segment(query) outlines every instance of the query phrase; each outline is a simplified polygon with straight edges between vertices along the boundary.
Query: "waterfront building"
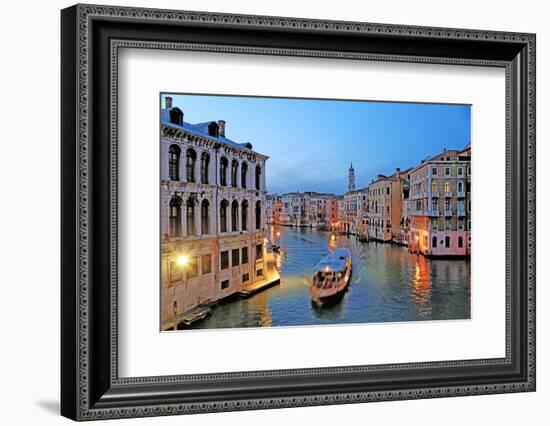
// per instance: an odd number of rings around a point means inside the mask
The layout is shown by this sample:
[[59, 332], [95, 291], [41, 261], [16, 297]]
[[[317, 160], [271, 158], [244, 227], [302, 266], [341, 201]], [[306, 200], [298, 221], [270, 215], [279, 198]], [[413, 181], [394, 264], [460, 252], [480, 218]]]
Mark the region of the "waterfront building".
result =
[[266, 224], [280, 224], [280, 220], [282, 209], [282, 199], [280, 195], [274, 194], [268, 194], [266, 197]]
[[412, 204], [410, 227], [410, 238], [409, 251], [431, 256], [468, 256], [470, 252], [470, 193], [470, 144], [463, 150], [445, 150], [440, 154], [423, 161], [410, 172], [410, 197]]
[[402, 207], [400, 225], [400, 230], [398, 238], [395, 242], [402, 245], [407, 246], [409, 245], [410, 237], [410, 217], [412, 209], [412, 203], [410, 199], [410, 169], [406, 171], [406, 178], [403, 182], [402, 191]]
[[384, 242], [388, 242], [399, 239], [401, 224], [403, 186], [407, 174], [396, 168], [396, 172], [390, 176], [378, 175], [377, 179], [372, 181], [368, 188], [369, 196], [368, 229], [368, 238]]
[[228, 296], [248, 286], [271, 278], [266, 253], [266, 192], [265, 171], [267, 156], [255, 151], [250, 143], [238, 143], [226, 137], [226, 123], [222, 120], [195, 124], [187, 123], [180, 108], [172, 106], [172, 98], [165, 97], [165, 107], [161, 111], [161, 272], [162, 279], [161, 306], [162, 330], [175, 327], [190, 310]]
[[336, 221], [338, 217], [337, 198], [336, 194], [320, 193], [308, 191], [309, 192], [293, 192], [280, 195], [279, 214], [279, 219], [276, 223], [289, 226], [308, 227], [323, 229], [329, 229], [331, 222]]

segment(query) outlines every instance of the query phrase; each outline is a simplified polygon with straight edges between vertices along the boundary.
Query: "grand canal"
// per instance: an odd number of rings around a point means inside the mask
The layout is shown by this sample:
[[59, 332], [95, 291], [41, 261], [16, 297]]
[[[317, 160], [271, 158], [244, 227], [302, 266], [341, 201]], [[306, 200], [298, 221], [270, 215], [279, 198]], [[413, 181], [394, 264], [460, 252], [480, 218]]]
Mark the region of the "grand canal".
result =
[[[470, 315], [470, 260], [429, 259], [409, 253], [405, 247], [373, 242], [360, 242], [353, 236], [340, 236], [332, 242], [330, 233], [307, 228], [275, 227], [268, 228], [269, 241], [280, 245], [283, 253], [280, 259], [281, 283], [246, 299], [235, 299], [216, 306], [211, 315], [203, 321], [195, 324], [192, 328], [229, 328], [359, 323], [428, 320], [469, 319]], [[341, 301], [332, 307], [319, 309], [312, 306], [308, 288], [311, 282], [313, 266], [334, 247], [347, 247], [352, 251], [353, 273], [348, 290]]]

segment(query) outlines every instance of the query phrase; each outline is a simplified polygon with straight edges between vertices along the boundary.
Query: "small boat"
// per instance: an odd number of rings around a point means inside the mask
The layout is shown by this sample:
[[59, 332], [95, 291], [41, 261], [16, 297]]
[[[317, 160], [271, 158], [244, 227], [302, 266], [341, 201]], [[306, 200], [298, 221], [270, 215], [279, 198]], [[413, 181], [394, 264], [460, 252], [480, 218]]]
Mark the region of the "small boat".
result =
[[339, 301], [343, 295], [350, 281], [352, 270], [351, 251], [346, 248], [337, 248], [320, 260], [314, 269], [313, 283], [310, 289], [310, 293], [312, 301], [316, 306], [321, 306], [333, 303]]

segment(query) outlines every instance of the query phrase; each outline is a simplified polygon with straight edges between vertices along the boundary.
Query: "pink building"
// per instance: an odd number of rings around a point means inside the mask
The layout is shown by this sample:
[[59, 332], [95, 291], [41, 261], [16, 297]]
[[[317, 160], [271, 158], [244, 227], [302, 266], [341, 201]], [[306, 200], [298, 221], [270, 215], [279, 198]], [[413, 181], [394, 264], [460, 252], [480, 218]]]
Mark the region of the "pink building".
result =
[[441, 153], [423, 162], [410, 171], [410, 236], [409, 251], [423, 254], [429, 256], [470, 256], [470, 145], [463, 150], [445, 150]]

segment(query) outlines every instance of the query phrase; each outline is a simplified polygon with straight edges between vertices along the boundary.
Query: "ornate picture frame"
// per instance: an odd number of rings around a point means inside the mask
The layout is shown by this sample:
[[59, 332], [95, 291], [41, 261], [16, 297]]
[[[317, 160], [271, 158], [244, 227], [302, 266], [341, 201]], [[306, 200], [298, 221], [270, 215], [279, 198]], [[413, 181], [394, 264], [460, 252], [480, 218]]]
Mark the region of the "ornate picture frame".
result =
[[[347, 22], [87, 5], [77, 5], [61, 11], [62, 87], [62, 118], [61, 125], [62, 189], [61, 376], [61, 414], [75, 420], [85, 420], [257, 409], [531, 391], [535, 390], [535, 34]], [[119, 377], [117, 305], [118, 216], [117, 131], [118, 50], [122, 48], [180, 50], [341, 59], [498, 67], [506, 70], [506, 354], [504, 358], [388, 364], [146, 377]]]

